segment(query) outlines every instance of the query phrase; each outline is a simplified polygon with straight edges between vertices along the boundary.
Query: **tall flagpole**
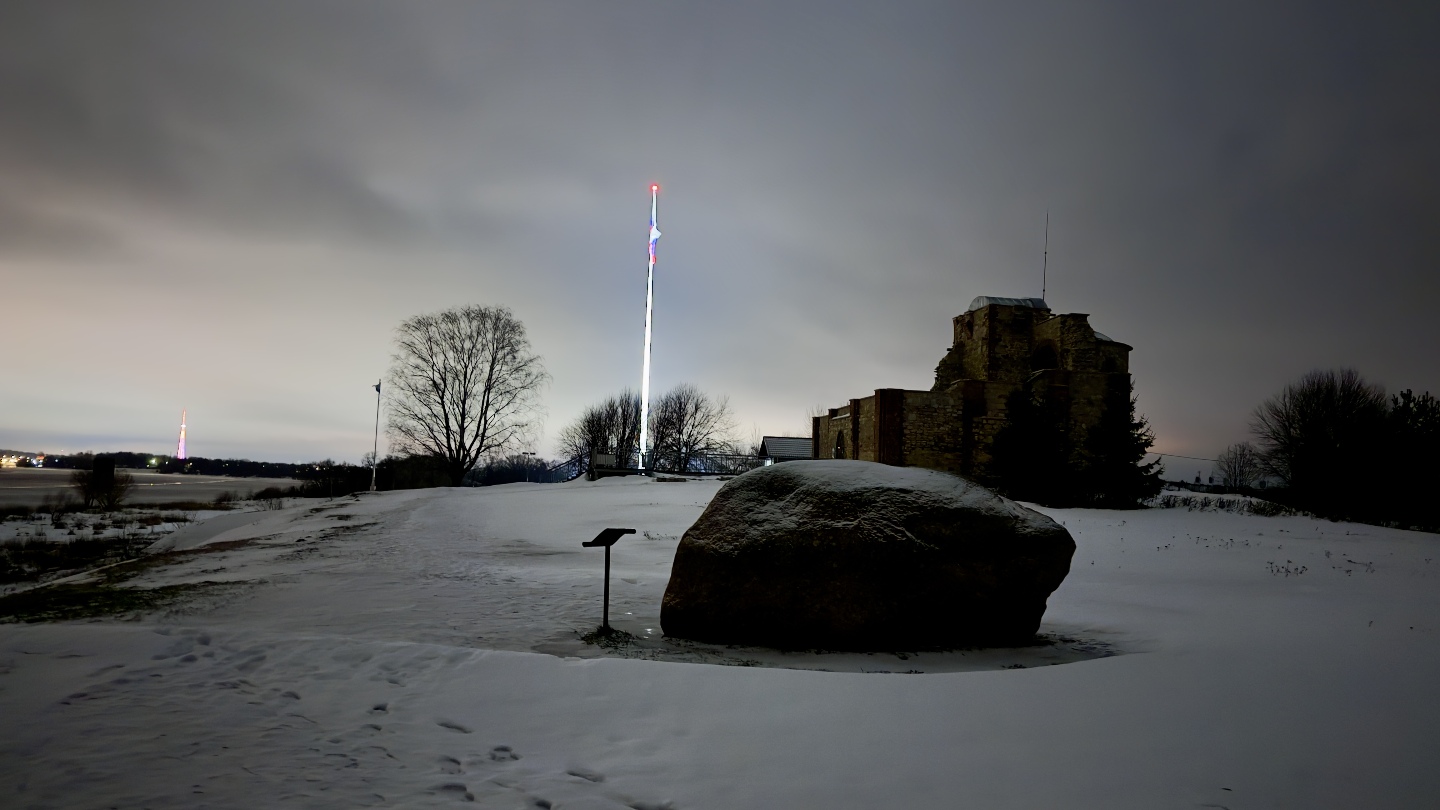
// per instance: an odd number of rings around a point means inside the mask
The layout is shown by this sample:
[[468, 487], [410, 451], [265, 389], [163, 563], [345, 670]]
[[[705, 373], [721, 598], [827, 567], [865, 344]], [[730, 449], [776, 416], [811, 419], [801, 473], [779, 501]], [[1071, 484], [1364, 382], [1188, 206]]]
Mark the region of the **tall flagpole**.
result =
[[377, 403], [375, 427], [375, 434], [372, 452], [372, 479], [370, 489], [371, 493], [377, 491], [376, 486], [376, 476], [378, 465], [378, 422], [380, 410], [381, 386], [381, 381], [378, 380], [374, 387], [377, 394]]
[[656, 261], [656, 243], [661, 234], [657, 227], [656, 213], [657, 213], [658, 184], [651, 184], [652, 202], [650, 219], [645, 326], [641, 396], [641, 406], [639, 451], [640, 455], [639, 467], [642, 471], [647, 469], [649, 433], [648, 425], [653, 305], [653, 273]]

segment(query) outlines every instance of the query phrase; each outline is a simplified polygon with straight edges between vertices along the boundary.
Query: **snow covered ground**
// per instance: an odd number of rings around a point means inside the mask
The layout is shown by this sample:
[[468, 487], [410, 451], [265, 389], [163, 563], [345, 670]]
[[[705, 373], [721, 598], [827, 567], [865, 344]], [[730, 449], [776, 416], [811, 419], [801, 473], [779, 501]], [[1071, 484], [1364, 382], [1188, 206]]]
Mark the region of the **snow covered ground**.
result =
[[[1039, 646], [1014, 650], [843, 655], [690, 645], [659, 639], [659, 606], [676, 542], [721, 484], [610, 478], [601, 482], [388, 493], [215, 518], [183, 528], [158, 543], [177, 552], [122, 585], [153, 587], [208, 583], [171, 607], [142, 615], [72, 623], [0, 626], [0, 807], [426, 807], [473, 803], [499, 808], [890, 808], [1433, 807], [1440, 803], [1440, 537], [1297, 517], [1269, 518], [1168, 508], [1142, 511], [1043, 510], [1069, 527], [1078, 545], [1071, 575], [1051, 599]], [[579, 546], [606, 525], [637, 528], [614, 548], [611, 616], [636, 642], [617, 650], [583, 644], [578, 636], [598, 624], [602, 554]]]

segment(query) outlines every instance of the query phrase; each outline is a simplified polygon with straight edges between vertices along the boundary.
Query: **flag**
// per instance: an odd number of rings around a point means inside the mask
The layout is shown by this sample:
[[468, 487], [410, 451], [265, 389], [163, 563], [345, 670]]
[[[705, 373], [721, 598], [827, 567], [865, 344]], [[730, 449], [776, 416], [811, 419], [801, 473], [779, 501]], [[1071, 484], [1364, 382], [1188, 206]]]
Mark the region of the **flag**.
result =
[[377, 393], [377, 394], [381, 393], [381, 386], [380, 382], [377, 382], [374, 386], [374, 388]]
[[650, 219], [649, 238], [649, 262], [653, 265], [656, 261], [656, 247], [657, 241], [661, 234], [657, 227], [656, 218], [656, 202], [655, 195], [658, 188], [652, 185], [652, 210]]

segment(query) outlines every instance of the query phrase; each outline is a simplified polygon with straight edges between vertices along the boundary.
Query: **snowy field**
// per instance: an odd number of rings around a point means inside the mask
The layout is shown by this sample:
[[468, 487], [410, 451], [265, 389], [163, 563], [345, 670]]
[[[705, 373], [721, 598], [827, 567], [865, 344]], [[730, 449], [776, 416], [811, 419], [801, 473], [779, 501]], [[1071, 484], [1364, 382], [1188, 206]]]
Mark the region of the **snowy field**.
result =
[[[135, 484], [126, 500], [126, 504], [139, 505], [181, 501], [211, 502], [222, 493], [229, 493], [238, 498], [246, 498], [267, 487], [286, 488], [300, 484], [298, 480], [281, 478], [236, 478], [232, 477], [166, 474], [130, 469], [119, 470], [131, 475]], [[45, 499], [75, 498], [75, 492], [69, 481], [73, 470], [53, 468], [0, 468], [0, 507], [11, 506], [39, 507]]]
[[[114, 587], [168, 588], [184, 596], [160, 609], [85, 622], [0, 625], [0, 807], [75, 808], [439, 807], [470, 804], [501, 808], [1419, 808], [1440, 806], [1440, 540], [1437, 536], [1294, 517], [1269, 518], [1177, 509], [1139, 511], [1043, 510], [1070, 528], [1078, 546], [1071, 575], [1051, 598], [1039, 645], [1015, 650], [841, 654], [692, 645], [659, 639], [659, 607], [676, 543], [721, 484], [613, 479], [598, 482], [385, 493], [212, 518], [183, 528], [157, 543], [172, 552]], [[611, 621], [636, 639], [615, 649], [586, 645], [579, 636], [599, 623], [602, 553], [579, 545], [606, 525], [637, 528], [613, 549]]]

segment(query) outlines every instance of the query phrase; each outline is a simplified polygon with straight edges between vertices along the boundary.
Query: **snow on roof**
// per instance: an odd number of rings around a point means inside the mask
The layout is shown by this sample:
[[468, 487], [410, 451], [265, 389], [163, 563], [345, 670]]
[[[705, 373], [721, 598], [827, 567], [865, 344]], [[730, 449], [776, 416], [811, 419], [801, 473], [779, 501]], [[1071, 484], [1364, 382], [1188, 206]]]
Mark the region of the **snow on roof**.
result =
[[987, 296], [978, 296], [970, 303], [967, 313], [991, 305], [1012, 306], [1034, 308], [1049, 311], [1049, 307], [1042, 298], [1014, 298]]
[[765, 457], [794, 458], [811, 458], [813, 451], [812, 438], [808, 437], [801, 438], [797, 437], [763, 436], [760, 448], [760, 456]]

